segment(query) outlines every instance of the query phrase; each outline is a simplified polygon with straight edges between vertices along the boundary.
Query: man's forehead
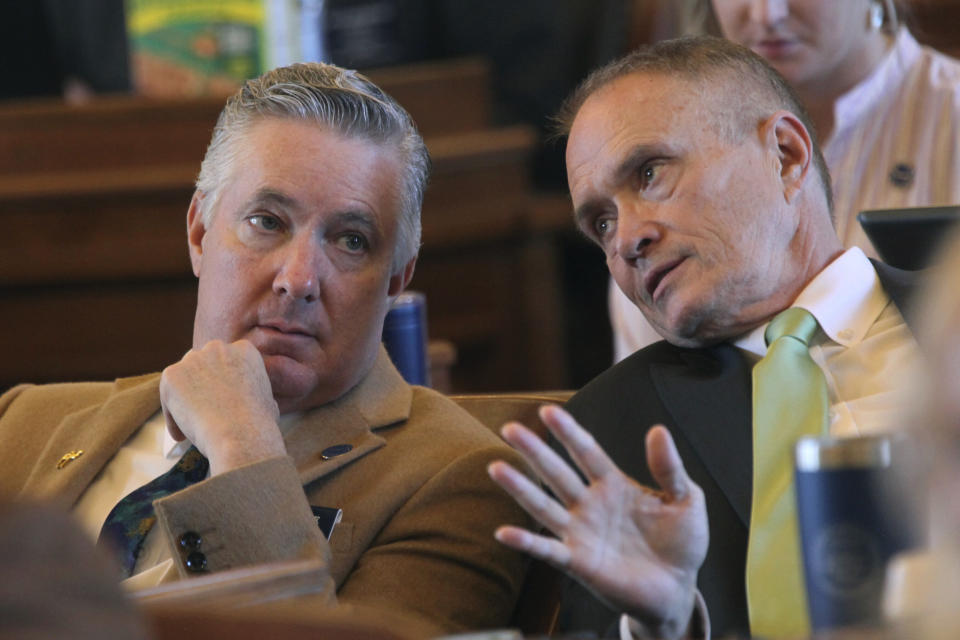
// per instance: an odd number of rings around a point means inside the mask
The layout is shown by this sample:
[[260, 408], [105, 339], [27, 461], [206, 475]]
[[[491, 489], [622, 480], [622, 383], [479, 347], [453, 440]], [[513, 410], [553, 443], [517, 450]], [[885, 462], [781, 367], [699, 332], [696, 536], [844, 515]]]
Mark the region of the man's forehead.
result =
[[569, 138], [575, 144], [584, 137], [613, 136], [618, 132], [627, 129], [639, 131], [649, 126], [656, 130], [658, 120], [662, 120], [672, 105], [687, 103], [683, 96], [691, 91], [687, 88], [678, 86], [674, 80], [658, 74], [632, 73], [616, 79], [601, 87], [586, 99], [573, 120]]
[[271, 117], [260, 118], [236, 140], [234, 159], [221, 185], [230, 195], [235, 207], [239, 198], [246, 207], [267, 206], [292, 211], [310, 211], [321, 205], [345, 212], [363, 212], [372, 218], [389, 220], [396, 217], [402, 190], [402, 169], [399, 149], [363, 137], [346, 134], [311, 120]]
[[602, 86], [586, 99], [573, 120], [569, 136], [568, 161], [571, 149], [586, 141], [589, 146], [592, 138], [613, 138], [626, 132], [646, 138], [643, 142], [650, 143], [664, 140], [672, 135], [683, 136], [694, 135], [708, 127], [718, 130], [728, 128], [737, 115], [730, 110], [739, 102], [731, 98], [729, 86], [721, 74], [707, 74], [702, 78], [683, 75], [668, 75], [660, 72], [636, 71], [617, 78]]
[[632, 152], [622, 144], [629, 142], [629, 146], [640, 144], [653, 145], [663, 141], [681, 112], [691, 108], [691, 101], [684, 96], [691, 96], [691, 89], [661, 74], [633, 73], [616, 79], [598, 89], [582, 105], [572, 123], [567, 150], [568, 169], [573, 173], [578, 172], [578, 165], [588, 161], [592, 166], [604, 162], [620, 162], [610, 154], [618, 151], [623, 154]]
[[595, 108], [608, 107], [612, 104], [624, 105], [629, 104], [653, 107], [666, 98], [688, 93], [692, 90], [693, 84], [686, 78], [653, 71], [641, 70], [627, 73], [611, 80], [599, 87], [584, 102], [581, 113], [589, 106]]

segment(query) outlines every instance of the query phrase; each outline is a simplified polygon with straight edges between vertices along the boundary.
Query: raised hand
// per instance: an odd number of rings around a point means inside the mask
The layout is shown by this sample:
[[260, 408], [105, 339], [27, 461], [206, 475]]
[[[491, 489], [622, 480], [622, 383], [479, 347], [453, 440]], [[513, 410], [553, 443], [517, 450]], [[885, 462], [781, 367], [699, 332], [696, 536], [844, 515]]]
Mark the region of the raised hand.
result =
[[586, 482], [551, 448], [522, 424], [509, 422], [501, 431], [505, 440], [517, 450], [555, 495], [555, 499], [507, 463], [497, 460], [489, 466], [489, 475], [556, 538], [511, 526], [500, 527], [495, 534], [500, 542], [548, 562], [572, 576], [617, 610], [623, 611], [642, 624], [646, 632], [660, 638], [678, 637], [686, 630], [694, 605], [697, 573], [705, 557], [708, 543], [708, 529], [703, 492], [687, 475], [668, 431], [662, 427], [653, 427], [646, 436], [647, 463], [660, 489], [656, 490], [640, 485], [622, 472], [597, 443], [568, 413], [556, 406], [544, 406], [539, 415], [586, 478]]
[[163, 370], [160, 385], [161, 402], [170, 434], [177, 439], [188, 438], [210, 461], [212, 475], [267, 458], [287, 454], [277, 423], [279, 413], [261, 355], [252, 344], [244, 340], [230, 344], [215, 339], [199, 349], [191, 350], [177, 363]]

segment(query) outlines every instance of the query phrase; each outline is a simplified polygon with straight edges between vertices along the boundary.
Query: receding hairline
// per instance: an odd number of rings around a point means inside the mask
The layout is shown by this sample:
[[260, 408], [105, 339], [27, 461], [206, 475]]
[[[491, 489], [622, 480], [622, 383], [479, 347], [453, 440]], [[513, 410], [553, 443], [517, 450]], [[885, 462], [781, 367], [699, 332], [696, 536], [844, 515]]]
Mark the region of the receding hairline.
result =
[[[583, 106], [590, 98], [618, 80], [635, 74], [662, 75], [675, 80], [684, 79], [699, 88], [698, 100], [707, 97], [723, 108], [715, 111], [710, 123], [731, 140], [736, 140], [780, 109], [790, 112], [803, 124], [813, 142], [813, 165], [821, 183], [831, 217], [833, 213], [832, 183], [813, 122], [799, 97], [782, 76], [760, 56], [745, 47], [724, 39], [711, 36], [687, 36], [643, 46], [626, 55], [595, 70], [586, 77], [563, 103], [554, 120], [555, 137], [566, 138]], [[737, 91], [730, 91], [724, 86], [734, 81]], [[721, 120], [727, 115], [727, 123]]]
[[[781, 104], [774, 96], [754, 84], [748, 87], [735, 84], [740, 78], [734, 69], [715, 69], [708, 73], [673, 74], [659, 69], [637, 69], [610, 78], [583, 97], [576, 111], [571, 114], [564, 135], [569, 137], [575, 121], [589, 101], [599, 99], [616, 84], [638, 78], [653, 78], [672, 83], [690, 91], [691, 102], [706, 116], [702, 124], [712, 127], [723, 139], [733, 142], [741, 141], [744, 135], [754, 131], [765, 119], [786, 106]], [[733, 87], [739, 87], [740, 93], [725, 90]]]
[[[674, 69], [664, 66], [651, 66], [624, 70], [620, 73], [614, 74], [591, 86], [583, 85], [571, 96], [554, 119], [556, 126], [555, 134], [560, 137], [568, 137], [578, 115], [589, 101], [601, 96], [614, 85], [632, 78], [644, 77], [664, 79], [690, 89], [693, 98], [704, 104], [713, 124], [723, 131], [734, 134], [727, 120], [731, 116], [738, 121], [737, 133], [742, 133], [749, 128], [743, 124], [760, 122], [764, 115], [770, 115], [782, 108], [792, 112], [798, 111], [782, 101], [773, 86], [768, 86], [754, 73], [747, 74], [748, 82], [744, 85], [744, 77], [738, 68], [722, 67], [708, 67], [693, 69]], [[737, 88], [739, 92], [728, 91], [729, 88]]]

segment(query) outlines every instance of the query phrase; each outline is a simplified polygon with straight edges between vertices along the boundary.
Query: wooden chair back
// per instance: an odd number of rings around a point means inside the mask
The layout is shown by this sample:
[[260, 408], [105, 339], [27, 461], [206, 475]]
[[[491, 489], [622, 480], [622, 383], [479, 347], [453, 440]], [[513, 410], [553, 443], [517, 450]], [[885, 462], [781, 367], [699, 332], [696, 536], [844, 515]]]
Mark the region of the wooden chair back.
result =
[[[545, 439], [549, 436], [547, 430], [538, 415], [539, 406], [551, 403], [562, 404], [573, 395], [573, 391], [552, 391], [547, 392], [470, 394], [451, 395], [451, 398], [485, 425], [499, 434], [500, 427], [507, 421], [519, 421]], [[525, 636], [551, 635], [556, 625], [564, 574], [544, 562], [530, 558], [530, 563], [512, 620], [511, 625], [521, 630]]]

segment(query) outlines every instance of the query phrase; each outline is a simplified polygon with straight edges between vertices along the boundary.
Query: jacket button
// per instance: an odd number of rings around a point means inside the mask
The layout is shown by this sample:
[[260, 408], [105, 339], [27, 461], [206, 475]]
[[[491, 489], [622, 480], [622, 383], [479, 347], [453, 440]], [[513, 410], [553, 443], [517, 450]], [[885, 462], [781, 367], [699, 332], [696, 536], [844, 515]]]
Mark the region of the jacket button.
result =
[[186, 557], [185, 564], [187, 571], [194, 573], [201, 573], [206, 571], [207, 561], [205, 555], [201, 552], [197, 551], [193, 551]]
[[321, 451], [321, 456], [323, 460], [329, 460], [335, 457], [346, 453], [352, 450], [353, 445], [349, 444], [339, 444], [328, 447]]
[[202, 539], [200, 535], [193, 531], [187, 531], [179, 537], [179, 544], [182, 549], [190, 551], [198, 550], [202, 543]]

